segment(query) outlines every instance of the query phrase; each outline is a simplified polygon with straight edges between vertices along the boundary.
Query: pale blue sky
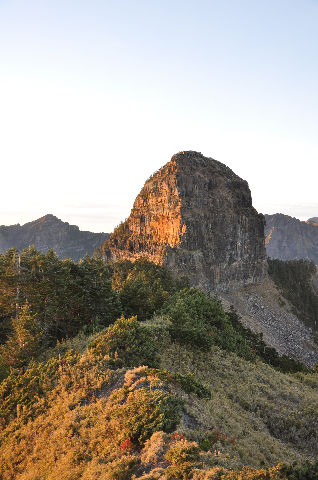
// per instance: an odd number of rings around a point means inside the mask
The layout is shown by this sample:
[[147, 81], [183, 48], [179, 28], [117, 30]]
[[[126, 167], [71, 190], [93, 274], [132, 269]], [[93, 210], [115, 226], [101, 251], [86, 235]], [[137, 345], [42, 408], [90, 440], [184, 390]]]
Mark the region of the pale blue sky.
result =
[[171, 158], [176, 151], [191, 149], [220, 160], [249, 182], [255, 208], [264, 213], [287, 213], [302, 219], [318, 215], [317, 181], [318, 135], [318, 2], [313, 0], [209, 0], [144, 0], [118, 1], [0, 0], [0, 155], [1, 161], [0, 224], [24, 223], [50, 212], [69, 222], [94, 231], [109, 231], [128, 215], [134, 199], [147, 177]]

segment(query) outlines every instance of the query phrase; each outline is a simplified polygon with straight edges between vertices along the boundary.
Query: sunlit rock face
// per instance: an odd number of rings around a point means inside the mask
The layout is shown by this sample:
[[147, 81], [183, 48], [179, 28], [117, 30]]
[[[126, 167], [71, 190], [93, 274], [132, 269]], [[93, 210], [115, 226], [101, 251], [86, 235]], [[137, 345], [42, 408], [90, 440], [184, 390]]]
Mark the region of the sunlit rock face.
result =
[[266, 258], [264, 242], [264, 217], [253, 208], [248, 184], [225, 165], [211, 158], [204, 157], [201, 153], [190, 151], [175, 154], [169, 162], [149, 179], [136, 199], [129, 218], [111, 234], [110, 239], [102, 248], [102, 253], [105, 259], [134, 259], [143, 256], [154, 262], [165, 265], [177, 276], [188, 276], [191, 285], [200, 287], [206, 291], [224, 290], [231, 286], [248, 284], [262, 281], [266, 275]]

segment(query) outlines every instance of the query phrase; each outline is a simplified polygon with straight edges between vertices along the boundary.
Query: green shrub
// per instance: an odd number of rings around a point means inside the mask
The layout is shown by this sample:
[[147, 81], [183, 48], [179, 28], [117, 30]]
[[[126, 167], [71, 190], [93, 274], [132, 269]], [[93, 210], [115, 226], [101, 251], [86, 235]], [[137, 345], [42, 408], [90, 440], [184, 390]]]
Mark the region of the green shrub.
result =
[[186, 479], [190, 478], [192, 473], [194, 469], [202, 468], [202, 464], [200, 461], [200, 450], [198, 446], [195, 442], [189, 442], [186, 440], [180, 440], [175, 443], [167, 452], [165, 455], [166, 460], [171, 464], [166, 470], [166, 474], [168, 478]]
[[282, 478], [286, 478], [286, 480], [305, 480], [318, 479], [318, 459], [314, 463], [307, 461], [299, 465], [295, 464], [291, 465], [283, 465], [279, 468], [282, 475]]
[[207, 432], [205, 436], [201, 441], [199, 445], [202, 450], [204, 451], [208, 451], [212, 449], [214, 445], [218, 443], [219, 444], [223, 446], [231, 445], [235, 446], [236, 444], [236, 439], [234, 436], [230, 437], [227, 435], [221, 432], [221, 430], [217, 429], [211, 432]]
[[180, 440], [175, 443], [166, 453], [165, 457], [169, 462], [171, 464], [179, 464], [185, 462], [197, 462], [201, 459], [199, 454], [200, 450], [198, 446], [195, 442], [189, 442], [186, 440]]
[[55, 345], [55, 341], [74, 336], [83, 328], [98, 323], [103, 327], [112, 323], [122, 312], [117, 292], [112, 290], [111, 271], [101, 260], [88, 257], [79, 263], [74, 262], [69, 259], [60, 260], [52, 250], [44, 254], [32, 247], [19, 252], [14, 248], [10, 249], [4, 254], [0, 254], [0, 336], [8, 335], [8, 319], [17, 317], [18, 312], [23, 305], [29, 303], [31, 313], [36, 315], [39, 326], [43, 333], [42, 342], [45, 347]]
[[166, 300], [176, 291], [181, 288], [181, 283], [174, 280], [170, 272], [164, 266], [158, 265], [143, 258], [139, 258], [134, 263], [128, 260], [118, 261], [112, 265], [114, 272], [112, 280], [114, 289], [118, 292], [126, 316], [137, 315], [140, 321], [146, 320], [151, 317], [155, 311], [161, 309]]
[[41, 344], [42, 332], [36, 315], [33, 314], [31, 310], [30, 305], [27, 303], [18, 309], [16, 318], [12, 318], [12, 332], [4, 345], [0, 347], [0, 352], [1, 362], [4, 366], [12, 368], [19, 368], [25, 366], [30, 360], [35, 358], [39, 353]]
[[94, 341], [90, 344], [89, 348], [92, 353], [97, 356], [103, 357], [107, 356], [111, 365], [116, 368], [124, 366], [132, 367], [133, 366], [146, 365], [155, 367], [159, 365], [158, 347], [151, 337], [151, 332], [149, 328], [138, 322], [137, 317], [132, 317], [126, 320], [123, 316], [105, 331], [100, 333]]
[[11, 371], [10, 375], [0, 384], [0, 422], [5, 425], [18, 416], [22, 415], [27, 419], [33, 412], [33, 407], [39, 398], [52, 388], [56, 382], [60, 360], [53, 358], [48, 362], [40, 364], [36, 364], [32, 361], [24, 373], [17, 369]]
[[211, 391], [206, 387], [198, 380], [197, 380], [193, 374], [186, 374], [184, 375], [177, 372], [173, 373], [167, 370], [157, 369], [147, 369], [147, 373], [156, 376], [162, 380], [169, 382], [175, 383], [180, 385], [183, 390], [187, 393], [194, 393], [200, 398], [211, 399]]
[[182, 404], [180, 400], [176, 397], [160, 390], [150, 390], [143, 388], [132, 391], [124, 387], [115, 392], [110, 400], [112, 405], [109, 414], [118, 433], [118, 440], [121, 444], [124, 440], [129, 439], [136, 445], [143, 445], [148, 438], [157, 431], [172, 432], [181, 419], [181, 410]]
[[216, 298], [212, 299], [198, 289], [192, 288], [190, 289], [184, 289], [178, 292], [168, 301], [163, 310], [169, 317], [171, 321], [170, 334], [173, 340], [181, 344], [200, 349], [201, 351], [208, 352], [213, 344], [221, 347], [222, 349], [233, 352], [249, 360], [253, 360], [257, 357], [249, 341], [240, 330], [234, 328], [232, 321], [224, 311], [220, 302]]

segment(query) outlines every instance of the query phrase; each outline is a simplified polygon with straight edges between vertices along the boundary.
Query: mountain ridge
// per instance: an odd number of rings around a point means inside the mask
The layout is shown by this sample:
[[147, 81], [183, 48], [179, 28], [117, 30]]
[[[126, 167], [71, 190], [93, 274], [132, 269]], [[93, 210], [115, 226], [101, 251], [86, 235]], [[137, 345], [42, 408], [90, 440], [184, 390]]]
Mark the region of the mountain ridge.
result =
[[302, 221], [294, 217], [279, 213], [271, 215], [265, 214], [266, 225], [265, 226], [266, 247], [267, 255], [272, 258], [277, 258], [281, 260], [307, 259], [313, 261], [318, 266], [318, 229], [315, 221], [315, 217], [306, 221]]
[[18, 224], [8, 226], [0, 225], [0, 253], [4, 253], [9, 248], [15, 247], [21, 250], [33, 245], [44, 254], [52, 248], [61, 259], [68, 258], [78, 261], [87, 254], [92, 255], [95, 249], [103, 243], [110, 235], [106, 233], [97, 233], [80, 230], [78, 226], [70, 224], [61, 220], [53, 214], [47, 214], [37, 219], [22, 225]]

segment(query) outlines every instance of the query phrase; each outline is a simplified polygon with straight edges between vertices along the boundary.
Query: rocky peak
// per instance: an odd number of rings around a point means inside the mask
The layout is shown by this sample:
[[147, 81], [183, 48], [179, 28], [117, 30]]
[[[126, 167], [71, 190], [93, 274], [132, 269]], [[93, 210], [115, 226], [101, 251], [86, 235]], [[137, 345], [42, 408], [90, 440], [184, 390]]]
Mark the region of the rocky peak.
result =
[[266, 235], [266, 247], [268, 256], [272, 258], [277, 258], [282, 260], [305, 259], [311, 260], [318, 264], [318, 224], [315, 223], [316, 217], [310, 219], [305, 222], [293, 217], [279, 213], [271, 215], [265, 215], [266, 223], [265, 233]]
[[38, 223], [49, 222], [62, 223], [62, 222], [59, 218], [52, 214], [47, 214], [42, 217], [29, 223]]
[[48, 214], [40, 218], [22, 225], [0, 226], [0, 253], [4, 253], [9, 247], [15, 247], [21, 250], [33, 245], [39, 250], [45, 253], [52, 247], [60, 258], [70, 258], [76, 261], [84, 257], [86, 253], [92, 255], [94, 250], [104, 243], [110, 236], [104, 233], [95, 233], [87, 231], [80, 231], [78, 226], [69, 224], [68, 222], [64, 222], [52, 214]]
[[223, 290], [235, 284], [244, 285], [262, 280], [266, 275], [266, 257], [264, 243], [264, 219], [252, 206], [251, 194], [247, 182], [236, 175], [230, 168], [218, 161], [193, 151], [185, 151], [174, 155], [169, 162], [148, 179], [135, 201], [129, 218], [114, 231], [101, 250], [105, 259], [135, 259], [143, 255], [150, 260], [165, 265], [178, 276], [187, 275], [192, 285], [198, 286], [207, 291]]

